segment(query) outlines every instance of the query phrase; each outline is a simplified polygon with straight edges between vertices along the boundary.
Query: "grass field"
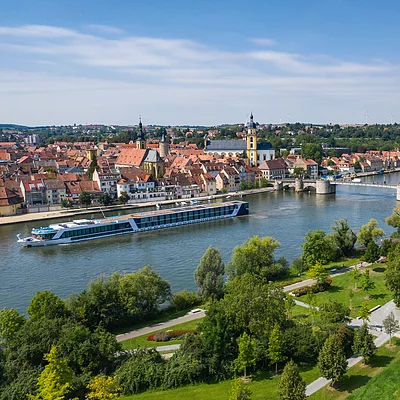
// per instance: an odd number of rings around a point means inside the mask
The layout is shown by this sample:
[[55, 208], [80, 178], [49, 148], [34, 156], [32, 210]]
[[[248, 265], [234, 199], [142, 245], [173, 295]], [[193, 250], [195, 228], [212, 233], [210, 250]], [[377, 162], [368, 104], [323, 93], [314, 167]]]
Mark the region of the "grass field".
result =
[[386, 400], [400, 398], [393, 395], [397, 390], [400, 394], [399, 384], [400, 378], [400, 341], [396, 339], [392, 342], [397, 345], [385, 345], [379, 348], [376, 355], [371, 360], [371, 365], [364, 365], [360, 363], [348, 370], [341, 382], [338, 383], [335, 390], [328, 387], [323, 388], [309, 397], [310, 400], [340, 400], [344, 399], [353, 400]]
[[[340, 270], [343, 266], [345, 267], [349, 267], [360, 263], [358, 256], [353, 258], [349, 258], [338, 261], [332, 262], [324, 266], [329, 273], [332, 269], [336, 269]], [[287, 277], [277, 282], [281, 285], [285, 286], [303, 281], [309, 279], [309, 278], [306, 271], [299, 276], [295, 275], [293, 276]]]
[[172, 340], [165, 342], [146, 341], [147, 337], [157, 332], [172, 330], [182, 329], [189, 330], [196, 330], [197, 327], [201, 319], [190, 321], [163, 329], [159, 329], [147, 334], [121, 342], [123, 349], [126, 350], [133, 349], [139, 347], [157, 347], [165, 345], [169, 345], [178, 344], [182, 343], [182, 340]]
[[[384, 271], [384, 267], [381, 265], [375, 265], [369, 268], [371, 280], [373, 280], [375, 284], [375, 288], [369, 292], [369, 299], [366, 301], [366, 293], [359, 289], [354, 290], [354, 296], [352, 302], [352, 306], [351, 317], [357, 317], [359, 308], [365, 300], [368, 304], [370, 309], [377, 305], [383, 305], [392, 299], [392, 295], [385, 286]], [[316, 294], [316, 299], [317, 305], [327, 302], [334, 301], [350, 306], [349, 291], [354, 288], [354, 282], [350, 272], [333, 278], [331, 287], [327, 291]], [[297, 298], [299, 301], [306, 302], [307, 296], [302, 296]], [[361, 272], [365, 270], [364, 267]]]
[[[164, 391], [148, 392], [131, 396], [123, 397], [123, 400], [188, 400], [228, 400], [232, 382], [231, 380], [215, 384], [202, 384]], [[278, 400], [277, 389], [280, 376], [275, 376], [264, 372], [256, 375], [248, 385], [252, 393], [251, 400]], [[309, 383], [318, 378], [319, 374], [316, 366], [305, 365], [301, 369], [301, 374], [304, 380]]]

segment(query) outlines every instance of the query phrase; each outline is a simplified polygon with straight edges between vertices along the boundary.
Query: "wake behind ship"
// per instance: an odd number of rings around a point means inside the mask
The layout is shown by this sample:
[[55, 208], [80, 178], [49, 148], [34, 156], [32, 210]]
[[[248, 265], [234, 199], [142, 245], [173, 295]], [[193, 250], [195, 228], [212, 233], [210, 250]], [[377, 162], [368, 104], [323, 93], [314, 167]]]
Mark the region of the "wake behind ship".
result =
[[18, 234], [18, 242], [28, 247], [72, 243], [112, 236], [116, 236], [133, 233], [167, 228], [245, 215], [249, 214], [249, 207], [247, 202], [239, 201], [228, 202], [212, 204], [204, 204], [138, 213], [101, 219], [94, 219], [90, 220], [84, 219], [65, 223], [53, 224], [46, 227], [36, 228], [32, 229], [31, 237], [21, 238]]

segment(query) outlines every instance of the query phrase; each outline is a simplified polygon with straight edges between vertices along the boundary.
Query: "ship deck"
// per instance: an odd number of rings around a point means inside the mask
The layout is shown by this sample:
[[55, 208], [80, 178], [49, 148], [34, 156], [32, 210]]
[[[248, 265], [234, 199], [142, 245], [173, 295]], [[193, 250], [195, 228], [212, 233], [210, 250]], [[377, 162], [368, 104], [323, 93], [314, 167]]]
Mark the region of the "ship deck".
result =
[[99, 221], [103, 223], [106, 222], [118, 221], [133, 218], [139, 218], [170, 214], [180, 212], [189, 211], [193, 211], [210, 208], [214, 208], [234, 205], [247, 203], [242, 201], [231, 201], [229, 202], [218, 203], [204, 204], [199, 204], [188, 206], [177, 207], [166, 209], [156, 210], [139, 213], [136, 213], [125, 215], [105, 218]]

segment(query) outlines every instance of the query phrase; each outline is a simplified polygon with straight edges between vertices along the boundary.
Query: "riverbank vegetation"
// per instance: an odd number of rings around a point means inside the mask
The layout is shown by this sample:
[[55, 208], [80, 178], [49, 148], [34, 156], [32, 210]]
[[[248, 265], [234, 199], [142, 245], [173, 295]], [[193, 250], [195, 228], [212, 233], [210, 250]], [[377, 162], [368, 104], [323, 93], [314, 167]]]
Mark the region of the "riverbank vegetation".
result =
[[[214, 383], [228, 393], [248, 386], [254, 398], [258, 398], [258, 388], [269, 388], [274, 398], [280, 385], [281, 395], [304, 399], [304, 378], [307, 383], [320, 374], [340, 383], [345, 370], [346, 361], [361, 340], [347, 325], [348, 316], [365, 313], [368, 320], [368, 308], [375, 302], [384, 302], [391, 297], [384, 286], [385, 269], [376, 266], [333, 277], [331, 287], [321, 293], [315, 294], [308, 290], [304, 297], [310, 308], [299, 311], [292, 298], [284, 293], [281, 282], [299, 274], [306, 274], [324, 286], [329, 280], [330, 267], [346, 268], [346, 257], [365, 255], [370, 247], [384, 234], [372, 219], [356, 235], [344, 220], [334, 222], [331, 234], [320, 230], [310, 232], [306, 235], [302, 256], [291, 265], [282, 257], [277, 259], [274, 254], [280, 243], [272, 238], [254, 237], [234, 249], [230, 262], [225, 266], [217, 249], [210, 247], [200, 261], [194, 277], [199, 289], [197, 294], [185, 291], [171, 295], [170, 286], [150, 266], [125, 276], [117, 273], [91, 282], [86, 290], [65, 300], [48, 291], [38, 292], [31, 302], [25, 316], [12, 309], [3, 309], [0, 313], [0, 400], [18, 400], [29, 394], [36, 398], [53, 398], [55, 392], [62, 393], [61, 399], [76, 399], [95, 398], [100, 385], [111, 399], [149, 391], [166, 390], [164, 398], [168, 398], [168, 390], [190, 385], [200, 385], [186, 389], [186, 398], [199, 387], [207, 388]], [[142, 325], [151, 318], [158, 318], [168, 302], [170, 313], [200, 304], [206, 304], [206, 317], [200, 322], [186, 323], [173, 329], [193, 331], [179, 337], [180, 348], [167, 360], [153, 348], [140, 348], [144, 340], [158, 331], [124, 344], [125, 349], [137, 347], [134, 351], [125, 352], [112, 333], [125, 327]], [[397, 261], [400, 251], [395, 241], [391, 241], [372, 253], [377, 258], [384, 250], [389, 259], [386, 281], [393, 292], [397, 287]], [[280, 373], [289, 361], [284, 377], [293, 376], [300, 383], [280, 382]], [[363, 349], [366, 360], [373, 360], [374, 349]], [[54, 385], [44, 385], [49, 373], [54, 375]], [[236, 379], [231, 389], [231, 379], [245, 376], [244, 384]], [[369, 331], [364, 329], [365, 342], [370, 342]], [[295, 385], [301, 393], [288, 393]], [[302, 373], [298, 376], [297, 365]]]

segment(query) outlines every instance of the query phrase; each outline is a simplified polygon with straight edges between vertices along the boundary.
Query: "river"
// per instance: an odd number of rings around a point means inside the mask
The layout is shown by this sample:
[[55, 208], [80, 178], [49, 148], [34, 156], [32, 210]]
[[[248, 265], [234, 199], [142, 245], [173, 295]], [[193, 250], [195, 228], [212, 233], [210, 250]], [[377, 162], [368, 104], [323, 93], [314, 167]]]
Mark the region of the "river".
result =
[[[393, 230], [383, 222], [396, 205], [396, 190], [382, 188], [339, 186], [336, 195], [320, 196], [311, 193], [275, 192], [258, 194], [244, 197], [249, 203], [250, 216], [233, 219], [217, 221], [183, 227], [73, 244], [34, 248], [21, 248], [16, 241], [16, 233], [28, 235], [33, 226], [38, 226], [38, 222], [4, 226], [0, 226], [0, 307], [12, 307], [24, 312], [30, 300], [37, 290], [47, 289], [64, 298], [87, 287], [88, 282], [103, 274], [110, 274], [115, 271], [122, 273], [134, 271], [146, 265], [151, 265], [162, 277], [170, 282], [173, 292], [184, 289], [195, 290], [193, 272], [206, 249], [211, 245], [220, 249], [224, 262], [228, 262], [234, 247], [244, 242], [254, 235], [275, 237], [281, 244], [276, 256], [284, 256], [290, 261], [300, 256], [305, 234], [310, 230], [321, 229], [329, 231], [333, 221], [347, 217], [352, 228], [358, 229], [371, 218], [375, 218], [388, 235]], [[398, 173], [364, 178], [365, 181], [385, 181], [389, 184], [397, 184], [400, 178]], [[54, 221], [45, 221], [42, 225], [46, 225]]]

